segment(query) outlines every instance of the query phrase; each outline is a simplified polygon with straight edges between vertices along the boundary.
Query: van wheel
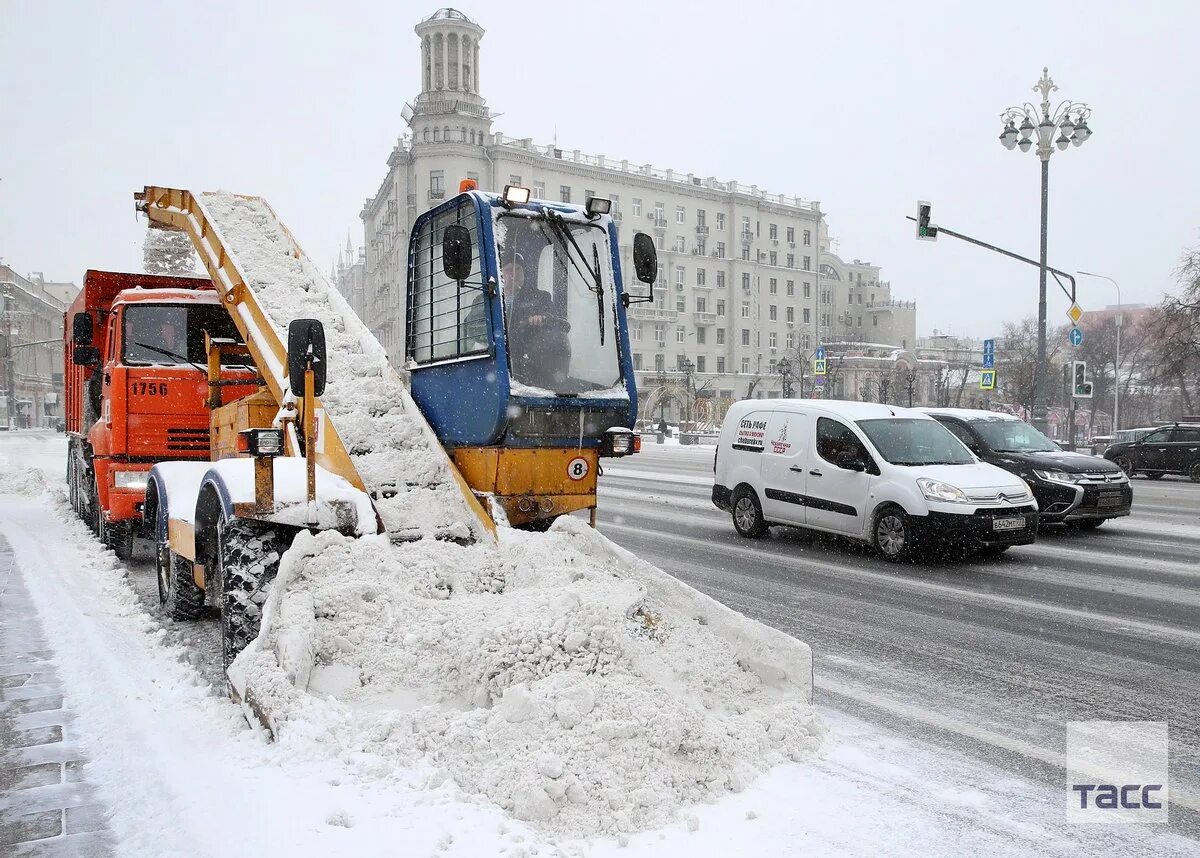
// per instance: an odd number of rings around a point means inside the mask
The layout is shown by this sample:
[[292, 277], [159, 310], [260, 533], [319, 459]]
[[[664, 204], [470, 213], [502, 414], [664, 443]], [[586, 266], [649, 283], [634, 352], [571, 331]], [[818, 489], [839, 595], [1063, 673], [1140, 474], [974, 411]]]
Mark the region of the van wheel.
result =
[[1187, 473], [1191, 481], [1196, 483], [1200, 483], [1200, 458], [1190, 464], [1187, 469]]
[[770, 529], [763, 516], [760, 504], [754, 491], [745, 487], [741, 487], [734, 491], [732, 502], [732, 516], [734, 525], [738, 534], [746, 538], [760, 538]]
[[876, 552], [884, 559], [890, 562], [900, 562], [910, 558], [913, 551], [913, 535], [910, 517], [901, 508], [893, 506], [882, 509], [876, 514], [872, 526], [871, 541]]
[[158, 584], [160, 603], [171, 620], [184, 621], [196, 620], [201, 614], [204, 606], [205, 592], [195, 584], [192, 563], [164, 546], [159, 546], [157, 550]]

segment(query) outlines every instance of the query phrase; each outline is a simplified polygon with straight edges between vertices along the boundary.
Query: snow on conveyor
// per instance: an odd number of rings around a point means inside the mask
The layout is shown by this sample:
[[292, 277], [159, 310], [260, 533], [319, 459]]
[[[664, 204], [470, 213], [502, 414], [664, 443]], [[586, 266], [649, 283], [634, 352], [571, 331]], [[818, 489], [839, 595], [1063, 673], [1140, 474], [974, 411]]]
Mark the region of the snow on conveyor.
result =
[[[301, 533], [283, 561], [264, 616], [262, 635], [234, 663], [284, 743], [305, 742], [348, 754], [365, 752], [397, 766], [431, 766], [433, 786], [452, 780], [468, 793], [483, 794], [518, 817], [573, 836], [632, 831], [661, 824], [681, 807], [739, 790], [777, 761], [805, 759], [818, 749], [826, 732], [811, 706], [811, 652], [805, 644], [741, 616], [620, 549], [579, 520], [564, 516], [546, 535], [500, 530], [499, 545], [430, 538], [446, 532], [464, 536], [471, 516], [401, 378], [386, 363], [383, 350], [309, 261], [293, 256], [294, 244], [263, 201], [210, 193], [200, 200], [281, 336], [291, 318], [318, 318], [325, 324], [330, 366], [324, 404], [370, 492], [394, 485], [396, 497], [377, 501], [389, 534], [352, 539], [333, 532]], [[398, 544], [389, 536], [415, 531], [426, 538]]]

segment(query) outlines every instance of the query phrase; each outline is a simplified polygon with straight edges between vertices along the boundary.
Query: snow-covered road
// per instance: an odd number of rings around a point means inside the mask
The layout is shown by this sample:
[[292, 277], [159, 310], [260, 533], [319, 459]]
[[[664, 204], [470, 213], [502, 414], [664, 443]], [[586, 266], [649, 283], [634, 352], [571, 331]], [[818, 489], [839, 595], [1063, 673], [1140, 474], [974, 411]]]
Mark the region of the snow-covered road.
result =
[[[549, 839], [479, 798], [463, 795], [451, 785], [429, 786], [431, 768], [398, 768], [357, 748], [315, 744], [309, 736], [270, 743], [251, 730], [214, 680], [213, 635], [203, 628], [177, 627], [157, 613], [148, 563], [126, 569], [72, 518], [60, 485], [64, 447], [62, 436], [21, 433], [0, 437], [0, 493], [0, 514], [2, 528], [45, 629], [69, 704], [76, 713], [74, 737], [90, 758], [89, 775], [107, 809], [120, 854], [133, 856], [486, 855], [792, 855], [1069, 854], [1100, 849], [1133, 855], [1152, 844], [1156, 854], [1185, 854], [1191, 844], [1161, 832], [1106, 825], [1107, 832], [1063, 825], [1061, 792], [935, 743], [923, 743], [835, 710], [824, 712], [836, 738], [823, 758], [811, 763], [781, 765], [737, 795], [686, 810], [677, 822], [659, 830], [634, 834], [626, 842]], [[32, 472], [41, 473], [49, 489], [39, 494]]]

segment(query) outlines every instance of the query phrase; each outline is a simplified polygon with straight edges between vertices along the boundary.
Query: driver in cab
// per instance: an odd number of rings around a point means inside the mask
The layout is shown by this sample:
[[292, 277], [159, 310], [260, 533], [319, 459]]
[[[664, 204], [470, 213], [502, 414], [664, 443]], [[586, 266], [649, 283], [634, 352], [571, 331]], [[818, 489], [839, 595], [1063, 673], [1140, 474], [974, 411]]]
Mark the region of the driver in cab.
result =
[[502, 282], [506, 293], [512, 296], [509, 305], [509, 346], [513, 367], [519, 381], [541, 387], [555, 388], [565, 377], [570, 353], [566, 335], [570, 328], [569, 323], [556, 312], [551, 294], [539, 288], [532, 277], [528, 277], [523, 255], [516, 252], [506, 256], [501, 267]]

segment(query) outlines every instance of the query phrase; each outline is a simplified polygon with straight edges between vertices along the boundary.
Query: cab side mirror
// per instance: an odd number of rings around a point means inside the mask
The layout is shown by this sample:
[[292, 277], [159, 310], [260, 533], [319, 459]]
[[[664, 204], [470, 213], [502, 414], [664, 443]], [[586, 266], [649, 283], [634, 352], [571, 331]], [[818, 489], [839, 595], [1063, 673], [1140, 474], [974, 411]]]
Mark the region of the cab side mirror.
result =
[[472, 267], [472, 244], [469, 230], [464, 226], [457, 224], [451, 224], [444, 229], [442, 244], [442, 258], [444, 274], [450, 279], [456, 281], [463, 281], [470, 275]]
[[86, 312], [80, 312], [73, 317], [72, 326], [72, 339], [74, 344], [78, 346], [91, 346], [93, 339], [93, 322], [91, 316]]
[[858, 472], [862, 472], [866, 470], [866, 464], [858, 453], [850, 451], [843, 451], [837, 454], [835, 461], [836, 466], [843, 469]]
[[287, 356], [289, 383], [292, 394], [297, 397], [303, 397], [305, 372], [311, 363], [314, 374], [314, 395], [319, 396], [323, 395], [327, 372], [325, 335], [322, 323], [314, 319], [296, 319], [289, 324]]
[[75, 366], [92, 367], [97, 366], [100, 362], [100, 356], [99, 351], [95, 346], [89, 345], [75, 345], [72, 354], [72, 361]]
[[643, 233], [636, 233], [634, 237], [633, 256], [636, 275], [638, 280], [647, 284], [653, 284], [657, 275], [657, 259], [656, 250], [653, 239], [647, 234]]

